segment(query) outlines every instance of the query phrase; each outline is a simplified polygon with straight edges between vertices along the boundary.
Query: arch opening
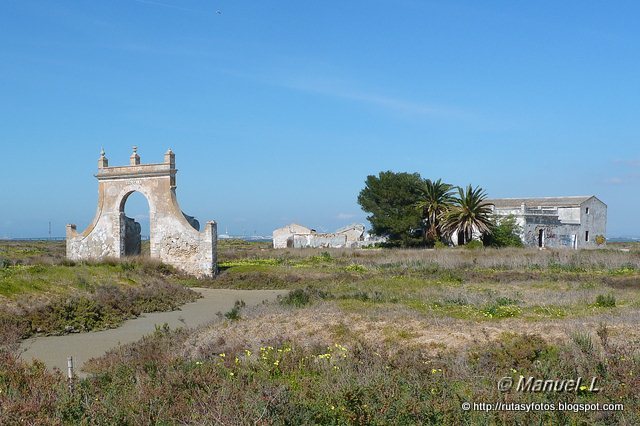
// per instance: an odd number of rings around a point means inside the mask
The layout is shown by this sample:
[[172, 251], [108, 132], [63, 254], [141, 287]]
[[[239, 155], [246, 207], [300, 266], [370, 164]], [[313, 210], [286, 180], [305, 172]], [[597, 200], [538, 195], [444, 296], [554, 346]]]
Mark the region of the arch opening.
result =
[[150, 245], [152, 237], [150, 223], [150, 207], [147, 199], [141, 192], [135, 191], [131, 191], [124, 196], [121, 202], [120, 208], [122, 236], [123, 252], [125, 256], [150, 256]]

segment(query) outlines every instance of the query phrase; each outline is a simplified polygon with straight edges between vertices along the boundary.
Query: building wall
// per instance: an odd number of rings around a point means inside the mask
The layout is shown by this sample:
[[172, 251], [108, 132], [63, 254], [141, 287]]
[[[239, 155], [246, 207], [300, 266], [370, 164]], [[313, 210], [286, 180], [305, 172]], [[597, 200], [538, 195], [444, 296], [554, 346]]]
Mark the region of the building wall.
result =
[[274, 248], [352, 248], [367, 247], [379, 243], [386, 242], [386, 238], [377, 238], [366, 234], [364, 225], [355, 223], [341, 228], [333, 233], [318, 233], [314, 230], [297, 224], [291, 224], [273, 231], [272, 236]]
[[[593, 248], [598, 247], [596, 240], [596, 236], [601, 235], [606, 237], [607, 208], [606, 204], [594, 197], [593, 197], [581, 204], [580, 211], [580, 220], [581, 224], [580, 229], [580, 234], [578, 240], [578, 248]], [[589, 239], [587, 242], [585, 237], [587, 230], [589, 233]], [[585, 213], [587, 208], [589, 208], [589, 214]]]
[[284, 227], [274, 230], [272, 234], [273, 246], [275, 248], [282, 248], [293, 247], [293, 237], [295, 234], [304, 235], [310, 235], [314, 232], [312, 230], [303, 226], [296, 224], [291, 224]]
[[340, 235], [344, 235], [346, 239], [347, 242], [354, 242], [363, 240], [364, 231], [360, 229], [358, 229], [353, 228], [339, 233]]
[[293, 235], [293, 248], [343, 248], [347, 246], [347, 237], [343, 234], [311, 234], [307, 235]]
[[125, 229], [124, 233], [125, 243], [124, 254], [125, 256], [140, 255], [141, 253], [141, 225], [133, 219], [134, 218], [124, 217]]
[[542, 216], [529, 216], [525, 218], [525, 222], [523, 242], [526, 246], [537, 247], [539, 246], [540, 231], [542, 231], [543, 243], [543, 247], [552, 248], [575, 248], [575, 243], [579, 234], [579, 225], [575, 224], [562, 224], [556, 217]]
[[581, 219], [580, 212], [581, 208], [579, 207], [559, 207], [558, 212], [559, 220], [564, 223], [580, 224]]
[[[591, 197], [579, 206], [557, 207], [557, 215], [550, 214], [555, 208], [531, 209], [514, 207], [498, 208], [493, 211], [500, 216], [513, 215], [516, 219], [516, 223], [522, 228], [521, 239], [526, 246], [539, 247], [540, 230], [543, 232], [543, 246], [550, 248], [593, 248], [598, 247], [595, 237], [599, 235], [606, 236], [607, 206], [595, 197]], [[531, 214], [535, 211], [548, 213], [546, 214]], [[585, 235], [589, 232], [588, 241]]]

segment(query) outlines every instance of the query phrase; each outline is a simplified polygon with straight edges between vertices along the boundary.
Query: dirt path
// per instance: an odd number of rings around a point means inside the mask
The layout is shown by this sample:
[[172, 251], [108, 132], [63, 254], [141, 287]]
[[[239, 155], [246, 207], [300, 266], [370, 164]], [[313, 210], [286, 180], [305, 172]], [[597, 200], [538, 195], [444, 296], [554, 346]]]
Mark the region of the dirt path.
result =
[[126, 321], [123, 325], [117, 328], [103, 331], [56, 336], [37, 337], [25, 340], [21, 346], [23, 351], [22, 358], [27, 361], [36, 358], [41, 360], [50, 368], [56, 367], [66, 373], [67, 356], [73, 356], [76, 369], [78, 373], [85, 362], [91, 358], [100, 356], [116, 346], [133, 342], [150, 333], [154, 332], [157, 325], [167, 324], [172, 328], [185, 327], [195, 327], [206, 323], [215, 318], [217, 312], [227, 312], [232, 308], [236, 300], [242, 300], [249, 306], [276, 299], [278, 295], [286, 294], [287, 290], [245, 290], [211, 289], [200, 288], [195, 290], [201, 293], [203, 297], [194, 302], [183, 305], [179, 311], [151, 313], [144, 314], [135, 319]]

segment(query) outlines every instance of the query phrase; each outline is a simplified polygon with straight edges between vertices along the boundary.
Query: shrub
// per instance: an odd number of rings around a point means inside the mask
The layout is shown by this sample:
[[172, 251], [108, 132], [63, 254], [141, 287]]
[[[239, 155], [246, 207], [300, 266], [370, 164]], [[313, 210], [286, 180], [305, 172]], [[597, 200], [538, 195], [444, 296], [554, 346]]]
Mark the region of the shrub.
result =
[[228, 319], [233, 321], [241, 319], [240, 314], [240, 310], [246, 306], [245, 302], [242, 300], [236, 300], [232, 309], [224, 314], [224, 316]]
[[332, 261], [333, 259], [330, 252], [324, 251], [319, 254], [320, 255], [315, 255], [308, 258], [308, 262], [313, 264], [324, 263], [328, 263]]
[[483, 244], [482, 241], [478, 240], [473, 240], [469, 242], [464, 246], [466, 249], [473, 250], [479, 249], [483, 248]]
[[479, 363], [480, 367], [495, 369], [499, 369], [514, 368], [518, 369], [531, 367], [532, 363], [550, 354], [552, 348], [546, 343], [542, 337], [536, 334], [523, 334], [503, 333], [497, 341], [495, 345], [491, 345], [488, 349], [484, 349], [478, 356]]
[[486, 308], [482, 311], [483, 315], [488, 318], [504, 318], [515, 317], [521, 314], [522, 310], [518, 306], [510, 305], [500, 305], [496, 303]]
[[434, 248], [437, 249], [443, 249], [449, 247], [446, 244], [439, 240], [434, 243]]
[[348, 272], [364, 272], [368, 269], [362, 265], [354, 263], [352, 263], [345, 267], [345, 270]]
[[500, 297], [496, 299], [496, 304], [499, 306], [517, 305], [521, 302], [520, 301], [516, 299], [512, 299], [508, 297]]
[[457, 273], [453, 271], [449, 270], [444, 270], [446, 271], [442, 271], [439, 275], [439, 280], [440, 280], [447, 283], [460, 284], [464, 282], [464, 279]]
[[292, 306], [297, 307], [301, 307], [311, 303], [312, 299], [323, 299], [328, 298], [329, 294], [321, 290], [312, 287], [308, 287], [304, 289], [296, 289], [291, 291], [285, 296], [280, 299], [280, 303], [284, 305]]
[[609, 308], [617, 306], [616, 305], [616, 300], [614, 295], [612, 294], [602, 295], [602, 294], [597, 296], [596, 300], [595, 305], [599, 307]]
[[165, 311], [172, 310], [184, 303], [196, 300], [199, 296], [194, 291], [177, 284], [172, 284], [161, 281], [152, 280], [142, 285], [135, 287], [122, 287], [115, 285], [102, 285], [97, 287], [94, 293], [81, 296], [55, 298], [43, 305], [31, 306], [21, 306], [23, 314], [10, 316], [28, 325], [24, 332], [25, 337], [38, 333], [51, 334], [62, 334], [72, 332], [90, 331], [116, 327], [125, 320], [137, 316], [143, 312]]
[[310, 297], [308, 293], [303, 289], [296, 289], [289, 292], [285, 297], [281, 299], [281, 304], [297, 307], [301, 307], [306, 305], [310, 303]]
[[596, 244], [599, 245], [603, 245], [606, 241], [606, 240], [605, 236], [601, 235], [596, 235], [595, 240]]
[[483, 241], [486, 246], [497, 247], [523, 247], [523, 243], [519, 236], [523, 230], [516, 222], [516, 218], [512, 215], [504, 217], [494, 217], [495, 226], [494, 227], [491, 234], [487, 234], [483, 237]]
[[572, 338], [574, 342], [580, 349], [584, 354], [590, 355], [594, 353], [594, 347], [593, 342], [589, 333], [587, 332], [581, 332], [580, 331], [573, 333]]

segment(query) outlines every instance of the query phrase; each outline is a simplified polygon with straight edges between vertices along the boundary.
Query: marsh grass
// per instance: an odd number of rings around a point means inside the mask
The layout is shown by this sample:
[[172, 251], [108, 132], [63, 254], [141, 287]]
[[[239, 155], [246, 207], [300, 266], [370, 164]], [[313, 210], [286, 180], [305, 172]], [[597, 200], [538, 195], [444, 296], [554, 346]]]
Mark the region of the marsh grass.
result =
[[[4, 354], [0, 369], [0, 422], [7, 424], [23, 421], [29, 423], [111, 423], [115, 420], [123, 424], [224, 424], [253, 423], [278, 424], [635, 424], [639, 422], [636, 393], [640, 363], [636, 347], [612, 346], [599, 352], [585, 353], [577, 342], [552, 345], [536, 334], [506, 333], [499, 335], [492, 345], [476, 344], [463, 350], [445, 351], [436, 357], [417, 350], [391, 353], [378, 344], [350, 336], [348, 342], [332, 341], [306, 346], [287, 340], [266, 341], [257, 346], [239, 346], [234, 349], [212, 346], [208, 352], [185, 356], [181, 349], [191, 340], [189, 331], [159, 328], [156, 332], [137, 343], [116, 349], [106, 356], [91, 362], [87, 369], [93, 375], [76, 383], [75, 392], [70, 393], [61, 374], [48, 372], [39, 364], [27, 364]], [[601, 392], [506, 394], [498, 392], [495, 383], [503, 376], [572, 377], [576, 374], [600, 377]], [[480, 400], [499, 401], [505, 400], [520, 403], [624, 403], [625, 412], [520, 411], [502, 412], [463, 411], [460, 407], [463, 402]], [[390, 326], [385, 329], [391, 343], [402, 342], [412, 337], [400, 328]]]
[[[11, 260], [0, 269], [0, 317], [9, 318], [21, 327], [22, 336], [28, 336], [39, 333], [56, 334], [96, 330], [115, 327], [121, 324], [125, 319], [134, 317], [144, 312], [173, 310], [182, 304], [196, 299], [199, 295], [184, 286], [182, 281], [190, 280], [169, 266], [145, 257], [79, 262], [68, 261], [62, 258], [64, 246], [57, 242], [8, 242], [0, 244], [0, 251]], [[43, 256], [47, 256], [45, 262], [41, 260]]]
[[[639, 256], [612, 250], [598, 251], [563, 252], [516, 249], [499, 250], [487, 249], [472, 252], [457, 250], [380, 250], [370, 251], [332, 250], [328, 256], [319, 250], [271, 250], [262, 248], [260, 253], [245, 251], [247, 259], [243, 265], [229, 267], [218, 279], [204, 284], [216, 287], [239, 288], [302, 288], [309, 285], [328, 291], [338, 297], [376, 291], [386, 300], [418, 297], [426, 302], [437, 301], [439, 295], [434, 293], [450, 292], [457, 286], [464, 286], [466, 290], [483, 291], [494, 288], [506, 297], [513, 297], [512, 293], [524, 294], [522, 308], [553, 306], [565, 306], [568, 312], [578, 312], [589, 303], [601, 292], [614, 288], [616, 298], [629, 306], [637, 303], [636, 289], [640, 275], [637, 269]], [[266, 261], [255, 261], [260, 254]]]
[[[20, 284], [8, 290], [4, 300], [14, 308], [21, 296], [46, 295], [43, 307], [58, 297], [89, 295], [86, 303], [71, 303], [92, 315], [102, 285], [111, 284], [123, 292], [161, 284], [238, 288], [285, 288], [291, 291], [277, 304], [241, 308], [231, 317], [222, 316], [209, 326], [190, 331], [161, 328], [138, 343], [121, 347], [86, 366], [92, 377], [78, 381], [75, 394], [70, 394], [60, 373], [49, 373], [39, 364], [21, 363], [9, 346], [0, 346], [0, 423], [28, 423], [225, 424], [640, 424], [637, 389], [640, 384], [640, 251], [565, 251], [516, 249], [360, 250], [273, 250], [264, 244], [224, 241], [218, 247], [223, 272], [213, 280], [194, 280], [163, 266], [134, 259], [123, 262], [75, 263], [56, 260], [55, 250], [12, 254], [0, 275]], [[582, 391], [570, 394], [504, 394], [497, 391], [496, 380], [509, 375], [516, 379], [521, 375], [548, 378], [600, 377], [603, 391], [595, 394]], [[459, 406], [466, 401], [625, 403], [625, 412], [464, 412]], [[111, 291], [98, 306], [122, 306], [121, 293]], [[19, 330], [20, 324], [5, 320], [5, 329]], [[598, 296], [614, 298], [614, 303], [597, 304]], [[53, 276], [58, 286], [46, 281]], [[32, 260], [45, 256], [46, 262]]]

